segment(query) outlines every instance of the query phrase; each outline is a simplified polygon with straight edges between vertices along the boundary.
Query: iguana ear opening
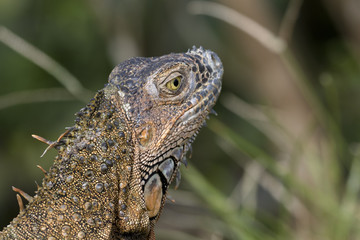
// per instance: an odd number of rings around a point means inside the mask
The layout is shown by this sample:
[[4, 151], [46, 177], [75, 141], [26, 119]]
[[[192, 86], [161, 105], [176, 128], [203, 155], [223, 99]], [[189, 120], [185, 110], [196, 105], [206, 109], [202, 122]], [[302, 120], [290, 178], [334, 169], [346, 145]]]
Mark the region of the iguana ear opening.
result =
[[140, 130], [137, 137], [138, 137], [139, 142], [141, 146], [145, 147], [150, 143], [152, 139], [154, 134], [153, 132], [153, 128], [151, 124], [147, 124], [140, 128], [139, 127]]

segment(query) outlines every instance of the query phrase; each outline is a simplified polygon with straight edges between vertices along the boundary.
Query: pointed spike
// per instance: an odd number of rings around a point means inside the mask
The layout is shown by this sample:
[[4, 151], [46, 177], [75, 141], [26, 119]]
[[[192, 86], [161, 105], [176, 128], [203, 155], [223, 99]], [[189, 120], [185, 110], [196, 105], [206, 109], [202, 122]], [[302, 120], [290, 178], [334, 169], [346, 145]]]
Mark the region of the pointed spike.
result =
[[175, 181], [175, 190], [177, 190], [180, 184], [181, 180], [181, 174], [180, 169], [178, 169], [176, 174]]
[[47, 147], [44, 151], [40, 157], [42, 158], [46, 153], [47, 151], [56, 146], [56, 142], [52, 144]]
[[207, 124], [205, 120], [202, 125], [202, 127], [207, 127]]
[[32, 197], [31, 196], [20, 189], [13, 186], [12, 185], [12, 190], [18, 193], [23, 197], [29, 202], [34, 198]]
[[39, 141], [44, 143], [47, 144], [48, 144], [48, 146], [44, 151], [40, 157], [43, 157], [47, 151], [55, 146], [56, 146], [56, 145], [58, 142], [51, 141], [37, 135], [33, 134], [32, 133], [32, 137], [35, 139], [39, 140]]
[[193, 145], [189, 144], [187, 146], [187, 152], [186, 154], [190, 160], [191, 156], [192, 158], [192, 146]]
[[181, 164], [182, 162], [185, 166], [186, 168], [188, 166], [188, 162], [186, 156], [183, 156], [182, 160], [181, 158]]
[[54, 143], [55, 142], [46, 139], [40, 136], [34, 134], [30, 135], [35, 139], [48, 145], [50, 145]]
[[74, 129], [72, 128], [68, 128], [64, 133], [59, 136], [56, 142], [57, 143], [65, 136], [71, 131]]
[[43, 169], [44, 168], [39, 165], [35, 165], [46, 175], [47, 173], [47, 171]]
[[35, 181], [36, 187], [37, 185], [37, 189], [38, 191], [40, 187], [37, 181]]
[[67, 135], [68, 133], [74, 129], [74, 127], [69, 127], [71, 128], [67, 128], [65, 132], [60, 135], [56, 141], [50, 141], [44, 138], [34, 134], [32, 134], [32, 137], [40, 141], [49, 145], [44, 151], [40, 157], [43, 157], [46, 153], [49, 150], [53, 148], [59, 144], [59, 143], [63, 137]]
[[170, 195], [168, 194], [166, 197], [167, 199], [173, 203], [175, 203], [176, 202], [174, 198]]
[[16, 194], [17, 201], [19, 206], [20, 211], [21, 213], [24, 209], [24, 206], [21, 196], [18, 194]]
[[213, 109], [212, 110], [211, 108], [210, 113], [216, 116], [218, 115], [216, 111]]

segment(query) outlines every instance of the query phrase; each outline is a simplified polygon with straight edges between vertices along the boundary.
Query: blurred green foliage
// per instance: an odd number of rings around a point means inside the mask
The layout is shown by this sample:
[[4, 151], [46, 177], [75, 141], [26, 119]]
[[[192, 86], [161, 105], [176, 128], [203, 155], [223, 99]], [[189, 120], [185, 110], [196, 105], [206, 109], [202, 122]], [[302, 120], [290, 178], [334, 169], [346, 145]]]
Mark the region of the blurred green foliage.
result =
[[[83, 0], [79, 1], [1, 0], [0, 5], [0, 25], [4, 26], [51, 57], [79, 79], [84, 87], [94, 92], [105, 84], [112, 68], [121, 61], [134, 56], [157, 56], [172, 52], [184, 52], [193, 45], [205, 47], [218, 53], [223, 62], [225, 70], [222, 95], [215, 109], [219, 115], [209, 121], [208, 127], [203, 129], [194, 144], [194, 151], [189, 169], [183, 169], [185, 179], [179, 191], [170, 191], [177, 203], [168, 203], [156, 229], [159, 239], [359, 239], [359, 175], [360, 103], [359, 35], [357, 14], [360, 8], [354, 1], [304, 1], [294, 26], [289, 25], [293, 33], [288, 36], [288, 48], [282, 52], [271, 52], [243, 31], [219, 19], [203, 15], [194, 15], [189, 1], [141, 0]], [[65, 127], [73, 124], [74, 115], [85, 103], [67, 96], [61, 102], [57, 99], [19, 104], [0, 109], [0, 227], [6, 226], [17, 214], [18, 208], [12, 185], [32, 194], [36, 188], [35, 181], [41, 184], [42, 174], [36, 167], [37, 163], [48, 170], [56, 153], [54, 149], [40, 159], [44, 146], [30, 137], [34, 133], [49, 139], [55, 139], [63, 132]], [[40, 89], [64, 88], [55, 78], [22, 55], [0, 42], [0, 105], [9, 99], [1, 96]], [[269, 0], [251, 1], [218, 1], [261, 24], [276, 36], [284, 22], [291, 21], [285, 17], [290, 3], [303, 1]]]

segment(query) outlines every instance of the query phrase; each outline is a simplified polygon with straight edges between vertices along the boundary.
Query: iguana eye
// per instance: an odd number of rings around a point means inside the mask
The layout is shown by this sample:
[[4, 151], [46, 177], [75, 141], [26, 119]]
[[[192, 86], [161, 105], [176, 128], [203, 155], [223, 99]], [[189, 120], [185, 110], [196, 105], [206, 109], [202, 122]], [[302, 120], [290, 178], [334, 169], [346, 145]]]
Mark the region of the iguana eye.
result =
[[182, 80], [182, 76], [178, 76], [173, 78], [168, 82], [167, 81], [166, 86], [169, 90], [174, 91], [178, 90], [180, 86]]

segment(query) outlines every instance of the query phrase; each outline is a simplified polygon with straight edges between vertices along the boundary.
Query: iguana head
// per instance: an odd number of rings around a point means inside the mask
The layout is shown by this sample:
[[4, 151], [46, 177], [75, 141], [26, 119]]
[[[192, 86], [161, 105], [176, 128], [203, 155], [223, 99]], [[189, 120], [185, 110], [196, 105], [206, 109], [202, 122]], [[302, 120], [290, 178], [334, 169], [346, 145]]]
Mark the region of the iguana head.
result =
[[159, 212], [164, 196], [169, 183], [175, 178], [176, 170], [199, 130], [204, 123], [207, 116], [211, 111], [219, 95], [221, 88], [221, 79], [223, 72], [223, 66], [218, 56], [212, 51], [194, 47], [186, 53], [171, 54], [159, 57], [145, 58], [132, 58], [118, 65], [110, 74], [109, 84], [117, 87], [117, 99], [126, 119], [127, 123], [133, 131], [132, 136], [134, 147], [134, 174], [138, 175], [138, 180], [143, 190], [146, 205], [150, 218], [156, 217]]

